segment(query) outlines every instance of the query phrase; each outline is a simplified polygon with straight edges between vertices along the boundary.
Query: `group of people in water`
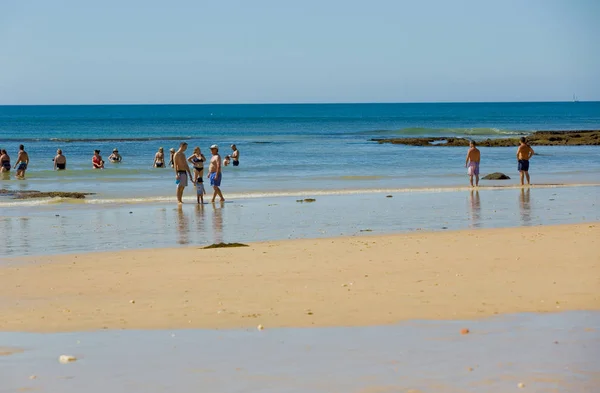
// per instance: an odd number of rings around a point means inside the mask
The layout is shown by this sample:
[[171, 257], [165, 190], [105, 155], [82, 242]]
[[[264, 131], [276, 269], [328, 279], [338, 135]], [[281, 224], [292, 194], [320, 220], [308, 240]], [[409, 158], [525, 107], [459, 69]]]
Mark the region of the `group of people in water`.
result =
[[[177, 203], [182, 203], [183, 192], [189, 181], [197, 187], [197, 202], [201, 204], [206, 193], [203, 182], [204, 164], [207, 160], [199, 147], [195, 147], [192, 155], [186, 158], [187, 143], [183, 142], [177, 151], [173, 148], [170, 149], [170, 158], [166, 164], [164, 150], [161, 146], [155, 155], [153, 164], [153, 168], [164, 168], [169, 166], [175, 170], [177, 189]], [[222, 167], [230, 165], [239, 166], [240, 153], [236, 145], [231, 144], [232, 153], [222, 160], [217, 145], [210, 146], [212, 156], [209, 162], [209, 172], [207, 177], [214, 190], [212, 201], [213, 203], [218, 195], [222, 202], [225, 200], [220, 189], [222, 174]], [[29, 163], [29, 154], [24, 150], [24, 145], [20, 145], [17, 160], [14, 166], [17, 170], [16, 177], [23, 180]], [[10, 158], [6, 150], [0, 149], [0, 173], [8, 173], [12, 168]], [[67, 160], [61, 149], [58, 149], [56, 155], [53, 159], [54, 165], [54, 170], [66, 170]], [[104, 169], [105, 163], [99, 150], [95, 150], [92, 159], [92, 169]], [[123, 159], [116, 147], [108, 158], [111, 163], [120, 163]], [[193, 172], [192, 173], [188, 164], [192, 164]]]
[[[534, 151], [528, 143], [525, 137], [522, 137], [516, 154], [518, 164], [517, 168], [520, 173], [520, 183], [523, 187], [525, 178], [530, 186], [529, 161], [534, 155]], [[480, 150], [476, 146], [476, 141], [470, 141], [470, 147], [467, 154], [465, 164], [470, 181], [471, 187], [477, 187], [479, 183], [479, 169], [481, 158]], [[475, 179], [475, 185], [474, 182], [474, 177]]]
[[26, 171], [29, 164], [29, 158], [28, 153], [24, 150], [24, 145], [20, 145], [19, 150], [17, 155], [17, 159], [13, 168], [11, 165], [11, 161], [10, 157], [8, 153], [5, 149], [0, 149], [0, 173], [8, 173], [12, 169], [16, 169], [16, 178], [23, 179]]

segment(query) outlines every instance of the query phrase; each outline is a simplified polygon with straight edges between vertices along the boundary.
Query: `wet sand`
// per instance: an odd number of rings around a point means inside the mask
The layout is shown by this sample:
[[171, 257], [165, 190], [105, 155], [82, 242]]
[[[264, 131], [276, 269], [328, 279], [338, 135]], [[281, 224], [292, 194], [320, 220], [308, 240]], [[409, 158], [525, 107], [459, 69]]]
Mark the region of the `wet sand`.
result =
[[470, 319], [505, 313], [600, 309], [600, 256], [599, 252], [600, 224], [573, 225], [319, 239], [257, 243], [245, 248], [203, 250], [198, 248], [159, 249], [7, 259], [9, 266], [0, 268], [0, 331], [45, 332], [116, 329], [236, 328], [263, 325], [267, 327], [354, 326], [389, 324], [412, 319]]
[[[5, 342], [25, 348], [25, 352], [0, 358], [0, 392], [32, 391], [73, 393], [188, 392], [206, 391], [210, 392], [361, 393], [488, 393], [523, 392], [549, 393], [568, 392], [573, 393], [596, 392], [600, 382], [600, 312], [579, 311], [562, 313], [505, 315], [473, 321], [414, 321], [388, 326], [337, 328], [241, 330], [202, 330], [104, 331], [40, 334], [0, 332], [0, 344]], [[61, 365], [57, 358], [63, 354], [76, 355], [77, 361]], [[459, 333], [465, 327], [472, 331], [467, 336]]]

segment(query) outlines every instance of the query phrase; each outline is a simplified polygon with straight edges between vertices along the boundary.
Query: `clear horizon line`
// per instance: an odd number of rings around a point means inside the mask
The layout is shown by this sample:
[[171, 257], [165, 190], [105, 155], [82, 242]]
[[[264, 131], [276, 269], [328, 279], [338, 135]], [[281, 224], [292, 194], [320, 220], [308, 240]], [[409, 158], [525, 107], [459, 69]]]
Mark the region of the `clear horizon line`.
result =
[[600, 100], [591, 100], [572, 102], [574, 101], [558, 101], [548, 100], [546, 101], [414, 101], [396, 102], [392, 101], [372, 102], [365, 101], [331, 102], [281, 102], [235, 103], [104, 103], [60, 104], [0, 104], [0, 107], [33, 106], [125, 106], [215, 106], [238, 105], [331, 105], [383, 105], [412, 104], [503, 104], [526, 103], [587, 103], [600, 102]]

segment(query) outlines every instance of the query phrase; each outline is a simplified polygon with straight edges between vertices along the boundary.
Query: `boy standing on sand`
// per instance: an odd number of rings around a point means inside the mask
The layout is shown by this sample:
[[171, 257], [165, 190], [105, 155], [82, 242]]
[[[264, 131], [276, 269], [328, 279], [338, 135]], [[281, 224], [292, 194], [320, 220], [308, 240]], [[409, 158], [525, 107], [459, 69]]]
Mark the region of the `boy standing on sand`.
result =
[[213, 155], [210, 161], [208, 178], [210, 179], [210, 183], [214, 190], [214, 193], [211, 202], [215, 202], [216, 196], [219, 195], [221, 203], [225, 200], [220, 189], [220, 187], [222, 176], [221, 168], [222, 164], [221, 158], [218, 152], [218, 146], [213, 144], [210, 148], [212, 155]]
[[25, 172], [28, 166], [29, 162], [29, 158], [27, 153], [24, 149], [24, 145], [20, 145], [18, 154], [16, 162], [14, 168], [18, 170], [17, 171], [15, 175], [18, 178], [23, 179], [25, 176]]
[[185, 187], [188, 185], [188, 179], [193, 182], [193, 179], [186, 159], [185, 152], [188, 146], [186, 142], [182, 142], [179, 149], [173, 156], [173, 165], [176, 175], [176, 180], [177, 188], [176, 195], [178, 203], [181, 204], [183, 203], [182, 198]]
[[475, 175], [476, 181], [475, 185], [478, 186], [479, 180], [480, 151], [476, 148], [476, 144], [473, 140], [470, 143], [470, 148], [467, 154], [465, 165], [466, 168], [468, 168], [468, 173], [470, 180], [470, 184], [472, 188], [474, 186], [473, 182], [473, 178]]
[[530, 158], [534, 155], [534, 151], [527, 143], [525, 137], [521, 137], [520, 141], [520, 145], [517, 151], [518, 169], [520, 173], [520, 182], [522, 187], [524, 184], [524, 177], [526, 177], [528, 186], [530, 184], [530, 176], [528, 172], [529, 168], [529, 162]]

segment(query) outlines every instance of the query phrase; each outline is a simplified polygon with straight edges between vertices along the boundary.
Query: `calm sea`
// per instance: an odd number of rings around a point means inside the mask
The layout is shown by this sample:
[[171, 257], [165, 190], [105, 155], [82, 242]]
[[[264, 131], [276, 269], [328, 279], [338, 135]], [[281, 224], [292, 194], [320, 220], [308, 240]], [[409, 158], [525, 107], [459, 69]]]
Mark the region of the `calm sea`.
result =
[[[91, 199], [97, 203], [134, 200], [147, 201], [171, 198], [175, 186], [172, 170], [152, 168], [153, 157], [158, 147], [177, 147], [180, 141], [187, 141], [191, 147], [199, 146], [207, 156], [210, 144], [220, 144], [223, 155], [230, 153], [229, 144], [236, 143], [241, 152], [241, 166], [225, 168], [222, 188], [226, 196], [255, 197], [317, 192], [334, 194], [367, 190], [460, 186], [466, 183], [464, 164], [465, 149], [437, 147], [428, 148], [378, 144], [368, 140], [379, 137], [442, 135], [468, 136], [477, 139], [525, 134], [535, 130], [600, 129], [600, 102], [561, 103], [391, 104], [224, 105], [158, 105], [88, 106], [0, 106], [0, 148], [6, 148], [14, 161], [20, 143], [24, 143], [31, 159], [26, 181], [0, 180], [0, 189], [65, 190], [98, 193]], [[533, 181], [551, 183], [600, 182], [600, 146], [583, 147], [539, 147], [531, 169]], [[482, 148], [482, 173], [501, 171], [517, 178], [514, 148]], [[124, 159], [121, 164], [108, 164], [103, 172], [90, 169], [93, 149], [100, 149], [105, 159], [113, 148], [118, 148]], [[57, 148], [61, 148], [68, 159], [68, 171], [54, 173], [52, 159]], [[0, 204], [34, 203], [3, 199]], [[188, 190], [186, 195], [193, 198], [194, 190]]]

